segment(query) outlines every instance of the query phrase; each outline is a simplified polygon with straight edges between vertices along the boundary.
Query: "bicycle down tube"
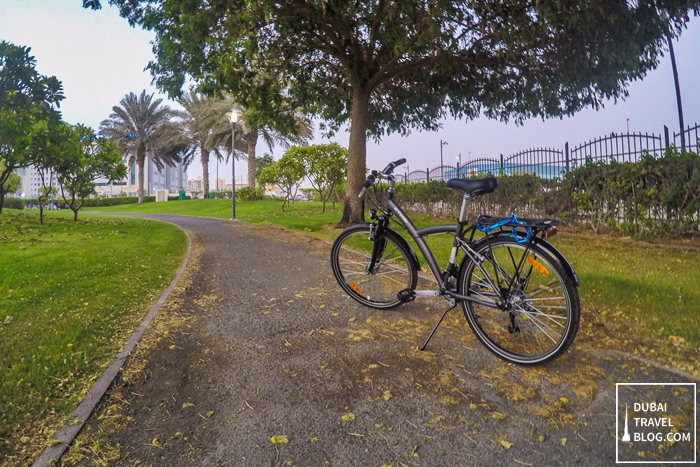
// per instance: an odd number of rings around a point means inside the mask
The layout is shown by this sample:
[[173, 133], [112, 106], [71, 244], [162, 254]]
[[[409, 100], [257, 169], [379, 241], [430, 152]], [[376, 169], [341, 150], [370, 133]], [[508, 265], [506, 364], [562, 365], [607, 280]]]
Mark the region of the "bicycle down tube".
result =
[[[427, 235], [441, 233], [450, 233], [454, 232], [455, 236], [461, 237], [464, 224], [460, 230], [460, 225], [453, 225], [433, 226], [418, 230], [401, 208], [389, 197], [387, 200], [387, 205], [394, 214], [400, 219], [406, 230], [416, 243], [438, 284], [439, 289], [443, 291], [443, 294], [454, 299], [468, 301], [492, 308], [499, 308], [495, 301], [490, 302], [459, 294], [449, 290], [445, 290], [444, 283], [441, 270], [432, 252], [422, 236]], [[465, 254], [469, 255], [476, 266], [485, 276], [491, 282], [489, 275], [483, 269], [480, 263], [465, 249]], [[492, 282], [493, 290], [499, 290]], [[460, 214], [460, 221], [463, 221], [464, 216]], [[454, 256], [450, 257], [454, 262]], [[460, 241], [456, 239], [456, 244]]]

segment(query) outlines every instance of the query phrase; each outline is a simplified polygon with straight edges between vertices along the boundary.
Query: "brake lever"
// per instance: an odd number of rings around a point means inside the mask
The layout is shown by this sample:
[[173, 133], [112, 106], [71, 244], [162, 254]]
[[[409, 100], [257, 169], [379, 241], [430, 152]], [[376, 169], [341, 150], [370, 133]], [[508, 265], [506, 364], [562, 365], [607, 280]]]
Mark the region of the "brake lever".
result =
[[362, 198], [365, 192], [366, 192], [366, 188], [363, 187], [361, 191], [358, 196], [358, 198]]

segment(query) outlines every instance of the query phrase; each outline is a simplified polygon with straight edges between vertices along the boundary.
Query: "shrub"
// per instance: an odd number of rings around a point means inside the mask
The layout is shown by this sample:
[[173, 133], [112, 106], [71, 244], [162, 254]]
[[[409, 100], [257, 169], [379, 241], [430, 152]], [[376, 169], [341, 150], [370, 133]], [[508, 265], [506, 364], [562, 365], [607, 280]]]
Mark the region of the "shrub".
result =
[[244, 187], [236, 190], [236, 197], [241, 201], [253, 201], [262, 200], [265, 198], [263, 188]]
[[25, 204], [25, 200], [21, 198], [9, 197], [5, 197], [3, 201], [3, 208], [14, 209], [24, 209]]

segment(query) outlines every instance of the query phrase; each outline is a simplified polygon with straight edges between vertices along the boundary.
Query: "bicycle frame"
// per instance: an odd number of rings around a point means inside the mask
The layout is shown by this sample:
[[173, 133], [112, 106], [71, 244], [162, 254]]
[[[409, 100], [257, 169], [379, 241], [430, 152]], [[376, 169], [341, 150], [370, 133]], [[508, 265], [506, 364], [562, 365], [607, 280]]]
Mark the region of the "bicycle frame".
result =
[[[500, 300], [504, 299], [499, 292], [500, 288], [493, 283], [489, 275], [481, 265], [483, 258], [471, 249], [463, 239], [463, 235], [467, 223], [466, 218], [470, 197], [465, 194], [463, 200], [458, 220], [458, 224], [448, 225], [432, 226], [421, 229], [417, 229], [399, 205], [393, 200], [394, 190], [394, 180], [390, 180], [390, 185], [387, 198], [387, 206], [390, 213], [397, 216], [406, 230], [416, 243], [438, 284], [439, 291], [415, 291], [417, 295], [439, 296], [445, 295], [455, 300], [468, 301], [492, 308], [499, 308], [499, 304], [494, 301], [486, 301], [460, 294], [446, 288], [444, 283], [443, 274], [433, 254], [423, 237], [429, 235], [444, 233], [454, 234], [455, 238], [452, 249], [448, 266], [446, 271], [453, 275], [456, 271], [456, 257], [459, 247], [467, 255], [488, 281]], [[377, 225], [380, 229], [384, 227], [381, 223]]]

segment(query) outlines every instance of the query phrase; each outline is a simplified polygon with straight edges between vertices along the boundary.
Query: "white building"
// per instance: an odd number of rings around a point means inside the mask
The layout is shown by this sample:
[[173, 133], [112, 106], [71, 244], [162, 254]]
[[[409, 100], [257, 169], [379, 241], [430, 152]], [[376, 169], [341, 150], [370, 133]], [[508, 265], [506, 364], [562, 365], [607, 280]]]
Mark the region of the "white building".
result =
[[[15, 196], [26, 198], [37, 198], [39, 195], [39, 190], [43, 185], [40, 170], [34, 166], [30, 166], [25, 168], [14, 170], [20, 176], [21, 180], [20, 188]], [[44, 174], [46, 183], [48, 184], [50, 177], [51, 179], [51, 185], [58, 189], [58, 196], [60, 199], [60, 187], [55, 174], [51, 177], [49, 171], [45, 171]]]
[[[187, 185], [187, 170], [181, 162], [172, 167], [165, 165], [162, 171], [158, 170], [151, 158], [147, 156], [144, 165], [144, 192], [146, 196], [154, 196], [157, 189], [167, 189], [170, 193], [175, 194], [181, 190], [185, 190]], [[127, 175], [125, 179], [111, 184], [104, 179], [96, 181], [96, 190], [99, 194], [104, 193], [107, 197], [126, 196], [137, 196], [138, 192], [138, 169], [134, 160], [131, 165], [127, 167]]]

